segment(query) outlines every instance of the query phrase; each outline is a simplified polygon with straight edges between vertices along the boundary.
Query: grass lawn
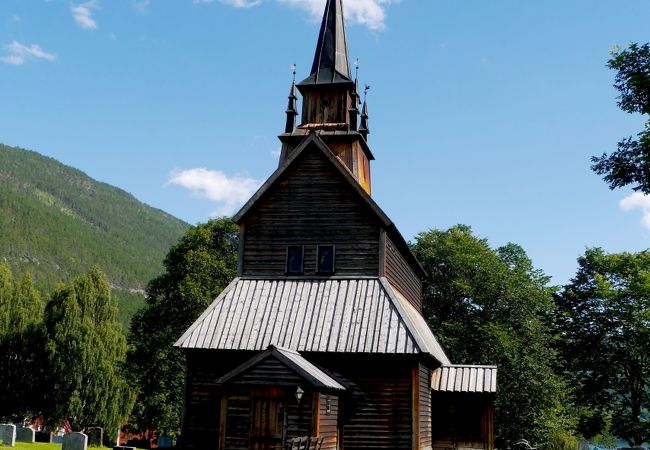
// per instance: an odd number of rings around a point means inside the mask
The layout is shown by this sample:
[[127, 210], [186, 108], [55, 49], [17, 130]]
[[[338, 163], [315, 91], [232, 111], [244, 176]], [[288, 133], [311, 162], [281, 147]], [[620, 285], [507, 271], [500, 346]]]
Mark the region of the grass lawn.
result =
[[[45, 443], [30, 443], [16, 442], [14, 449], [19, 450], [61, 450], [61, 444], [57, 444], [55, 443], [51, 444]], [[89, 445], [88, 449], [108, 449], [108, 447], [90, 447]], [[6, 447], [0, 444], [0, 449], [9, 449], [12, 447]]]
[[[21, 450], [61, 450], [61, 444], [36, 443], [31, 444], [33, 443], [16, 442], [14, 449]], [[10, 447], [1, 446], [7, 449], [12, 448]]]

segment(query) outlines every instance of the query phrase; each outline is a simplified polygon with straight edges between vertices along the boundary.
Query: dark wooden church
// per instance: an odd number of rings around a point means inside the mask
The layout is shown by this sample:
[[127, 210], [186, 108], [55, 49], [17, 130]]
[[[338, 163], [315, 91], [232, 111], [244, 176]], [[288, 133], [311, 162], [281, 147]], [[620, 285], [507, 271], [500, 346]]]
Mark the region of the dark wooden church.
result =
[[[496, 387], [496, 367], [453, 365], [421, 316], [421, 279], [424, 272], [394, 224], [371, 198], [370, 161], [374, 159], [368, 144], [368, 116], [365, 101], [361, 110], [357, 82], [350, 76], [342, 0], [327, 0], [310, 77], [291, 88], [279, 167], [233, 219], [241, 228], [238, 275], [176, 343], [188, 356], [182, 439], [184, 447], [220, 450], [253, 449], [258, 450], [299, 448], [346, 449], [493, 449], [492, 401]], [[302, 123], [297, 125], [297, 89], [302, 96]]]

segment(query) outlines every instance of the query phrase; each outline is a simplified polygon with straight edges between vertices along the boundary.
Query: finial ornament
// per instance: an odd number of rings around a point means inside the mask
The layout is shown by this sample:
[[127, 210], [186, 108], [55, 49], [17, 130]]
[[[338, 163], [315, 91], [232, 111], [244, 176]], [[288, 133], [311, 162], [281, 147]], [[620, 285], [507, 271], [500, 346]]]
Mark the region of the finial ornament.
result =
[[354, 63], [355, 67], [355, 79], [358, 79], [359, 63], [359, 58], [356, 58]]
[[290, 66], [291, 67], [292, 75], [292, 79], [293, 83], [295, 83], [296, 77], [296, 73], [297, 65], [295, 63]]
[[365, 103], [367, 96], [368, 91], [370, 90], [371, 86], [367, 84], [365, 84], [364, 87], [364, 103]]

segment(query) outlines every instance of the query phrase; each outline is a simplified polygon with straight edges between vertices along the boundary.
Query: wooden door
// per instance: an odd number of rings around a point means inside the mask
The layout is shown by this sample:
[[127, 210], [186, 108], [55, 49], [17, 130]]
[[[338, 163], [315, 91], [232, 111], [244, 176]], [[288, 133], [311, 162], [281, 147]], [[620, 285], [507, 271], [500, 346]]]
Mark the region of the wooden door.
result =
[[268, 387], [270, 388], [257, 388], [253, 390], [252, 395], [250, 446], [251, 450], [279, 450], [283, 449], [285, 438], [285, 433], [286, 413], [284, 392], [278, 388]]

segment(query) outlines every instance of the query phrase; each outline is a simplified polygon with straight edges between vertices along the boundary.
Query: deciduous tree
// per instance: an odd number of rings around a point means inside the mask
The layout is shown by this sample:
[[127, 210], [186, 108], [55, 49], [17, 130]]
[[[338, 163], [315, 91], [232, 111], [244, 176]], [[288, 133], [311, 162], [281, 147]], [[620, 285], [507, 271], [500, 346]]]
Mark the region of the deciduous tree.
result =
[[16, 283], [8, 266], [0, 264], [0, 354], [2, 358], [0, 365], [0, 386], [4, 387], [0, 392], [0, 417], [19, 419], [40, 412], [45, 388], [44, 378], [46, 370], [44, 362], [44, 351], [42, 322], [44, 305], [40, 294], [33, 284], [31, 276], [26, 272]]
[[576, 276], [563, 289], [557, 300], [559, 308], [558, 325], [562, 338], [560, 342], [567, 374], [571, 375], [579, 404], [585, 412], [581, 418], [579, 426], [582, 433], [588, 437], [607, 432], [607, 424], [611, 421], [613, 434], [628, 440], [630, 445], [639, 446], [650, 439], [650, 425], [647, 408], [650, 401], [650, 305], [650, 252], [608, 254], [598, 247], [587, 250], [578, 260], [579, 266]]
[[105, 276], [95, 267], [87, 274], [77, 278], [67, 285], [56, 289], [45, 310], [45, 321], [48, 362], [48, 393], [45, 413], [51, 424], [56, 424], [63, 420], [68, 420], [74, 429], [95, 425], [103, 426], [109, 433], [117, 429], [128, 415], [133, 403], [133, 395], [124, 376], [124, 365], [126, 354], [126, 340], [116, 319], [117, 307], [110, 293], [110, 288]]
[[171, 248], [164, 262], [165, 272], [150, 282], [147, 289], [146, 306], [138, 312], [132, 320], [130, 339], [131, 351], [129, 356], [130, 366], [136, 377], [139, 388], [138, 399], [132, 418], [133, 425], [140, 430], [154, 429], [161, 433], [172, 435], [179, 431], [182, 411], [185, 364], [184, 355], [172, 345], [236, 275], [238, 239], [238, 228], [230, 219], [220, 218], [191, 228], [179, 242]]
[[618, 106], [624, 111], [630, 113], [639, 113], [646, 117], [645, 127], [636, 137], [629, 137], [620, 141], [618, 145], [618, 149], [609, 155], [605, 153], [601, 157], [592, 156], [592, 169], [606, 181], [611, 189], [627, 186], [631, 186], [634, 190], [650, 195], [650, 44], [639, 45], [633, 42], [625, 49], [615, 49], [608, 63], [609, 68], [617, 71], [614, 87], [619, 91]]
[[418, 235], [414, 247], [415, 254], [421, 262], [427, 274], [423, 287], [423, 306], [426, 319], [454, 362], [468, 364], [495, 364], [499, 366], [495, 417], [498, 443], [499, 447], [507, 446], [522, 437], [537, 445], [546, 445], [557, 433], [570, 432], [572, 427], [571, 415], [565, 410], [569, 402], [564, 381], [553, 371], [556, 355], [552, 349], [552, 332], [547, 320], [554, 310], [552, 288], [548, 286], [549, 279], [542, 271], [535, 269], [523, 249], [515, 244], [509, 244], [496, 250], [491, 248], [486, 240], [476, 237], [468, 226], [455, 226], [446, 231], [432, 230]]

